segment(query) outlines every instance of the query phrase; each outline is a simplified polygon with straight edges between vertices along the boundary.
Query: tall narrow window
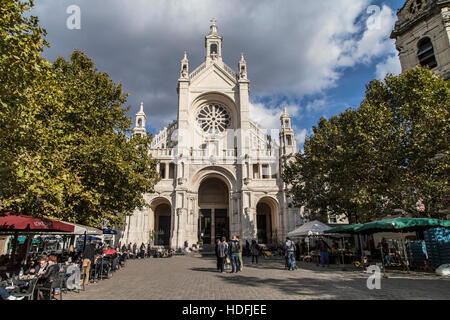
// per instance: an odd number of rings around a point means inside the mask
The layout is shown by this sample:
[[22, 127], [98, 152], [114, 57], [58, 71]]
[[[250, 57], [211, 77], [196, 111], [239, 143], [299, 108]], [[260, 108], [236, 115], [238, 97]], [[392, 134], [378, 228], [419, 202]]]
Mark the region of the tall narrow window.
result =
[[161, 179], [166, 179], [166, 168], [165, 163], [161, 163], [160, 166], [160, 175]]
[[212, 43], [214, 44], [211, 44], [210, 48], [211, 54], [217, 54], [218, 52], [218, 47], [216, 43]]
[[257, 164], [253, 164], [253, 179], [259, 179], [259, 165]]
[[262, 179], [270, 179], [269, 170], [269, 165], [267, 164], [263, 164], [262, 167]]
[[175, 164], [171, 163], [169, 165], [169, 179], [174, 179], [175, 177]]
[[287, 141], [287, 145], [290, 146], [292, 145], [292, 137], [289, 135], [286, 136]]
[[419, 41], [418, 46], [418, 51], [417, 56], [419, 60], [421, 66], [426, 66], [430, 68], [431, 69], [436, 67], [437, 66], [437, 62], [435, 56], [433, 46], [430, 38], [427, 37]]

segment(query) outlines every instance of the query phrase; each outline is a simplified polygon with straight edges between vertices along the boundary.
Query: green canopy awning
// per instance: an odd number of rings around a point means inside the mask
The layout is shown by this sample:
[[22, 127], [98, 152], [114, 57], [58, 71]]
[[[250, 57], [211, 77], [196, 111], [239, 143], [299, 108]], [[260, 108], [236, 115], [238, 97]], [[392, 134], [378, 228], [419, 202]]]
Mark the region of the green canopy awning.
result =
[[326, 234], [331, 233], [335, 233], [339, 234], [340, 233], [345, 234], [349, 234], [356, 233], [356, 229], [362, 226], [362, 224], [353, 224], [351, 225], [345, 225], [337, 226], [324, 232]]
[[406, 232], [426, 230], [426, 229], [438, 227], [450, 228], [450, 220], [444, 220], [425, 218], [408, 218], [398, 217], [400, 218], [387, 219], [366, 223], [359, 227], [355, 229], [355, 233], [365, 233], [388, 232]]

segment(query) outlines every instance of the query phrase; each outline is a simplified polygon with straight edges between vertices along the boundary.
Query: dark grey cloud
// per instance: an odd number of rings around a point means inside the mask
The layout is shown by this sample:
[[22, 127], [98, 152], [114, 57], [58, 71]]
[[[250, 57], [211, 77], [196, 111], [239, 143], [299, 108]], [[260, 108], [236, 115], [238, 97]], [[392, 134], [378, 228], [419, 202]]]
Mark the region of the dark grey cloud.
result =
[[[129, 113], [130, 118], [136, 113], [141, 101], [145, 101], [145, 111], [152, 127], [158, 129], [176, 119], [177, 103], [176, 85], [179, 74], [179, 63], [186, 49], [193, 71], [204, 59], [204, 37], [209, 31], [210, 19], [214, 17], [218, 20], [219, 32], [224, 38], [223, 54], [225, 62], [236, 70], [241, 51], [245, 53], [251, 82], [252, 97], [284, 94], [299, 97], [310, 94], [317, 94], [334, 85], [340, 76], [338, 69], [343, 66], [353, 66], [361, 56], [367, 57], [365, 47], [358, 46], [360, 39], [353, 38], [362, 31], [354, 22], [366, 9], [371, 0], [331, 0], [327, 1], [305, 0], [285, 0], [281, 1], [265, 0], [240, 1], [236, 0], [223, 1], [217, 0], [68, 0], [37, 0], [34, 13], [40, 17], [41, 23], [48, 31], [48, 40], [53, 46], [44, 53], [51, 60], [61, 55], [67, 58], [74, 48], [84, 51], [95, 61], [98, 69], [108, 73], [115, 82], [122, 82], [126, 92], [131, 93], [128, 102], [132, 107]], [[81, 30], [66, 29], [67, 7], [74, 4], [81, 8]], [[375, 35], [370, 39], [384, 43], [385, 31], [381, 30], [379, 35]], [[383, 50], [372, 55], [383, 55]]]

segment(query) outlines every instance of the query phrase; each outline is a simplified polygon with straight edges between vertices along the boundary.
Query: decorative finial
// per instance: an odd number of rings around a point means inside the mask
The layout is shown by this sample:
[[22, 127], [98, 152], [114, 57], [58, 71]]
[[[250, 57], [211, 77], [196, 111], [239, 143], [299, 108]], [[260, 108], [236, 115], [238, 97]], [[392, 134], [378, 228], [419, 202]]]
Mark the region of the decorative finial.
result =
[[244, 58], [244, 54], [242, 51], [241, 56], [241, 61], [242, 61], [246, 60]]
[[187, 60], [187, 51], [184, 51], [184, 60]]
[[211, 19], [210, 21], [212, 24], [210, 28], [211, 32], [210, 30], [210, 34], [217, 33], [217, 27], [216, 22], [217, 22], [216, 18]]

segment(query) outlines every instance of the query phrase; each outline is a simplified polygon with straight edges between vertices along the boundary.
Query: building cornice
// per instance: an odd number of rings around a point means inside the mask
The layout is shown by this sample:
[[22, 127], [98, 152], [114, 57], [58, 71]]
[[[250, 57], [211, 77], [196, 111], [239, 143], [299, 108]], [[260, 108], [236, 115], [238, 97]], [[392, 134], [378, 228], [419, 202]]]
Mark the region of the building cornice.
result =
[[412, 3], [408, 0], [403, 7], [397, 11], [397, 15], [399, 18], [395, 25], [395, 27], [390, 36], [391, 39], [395, 39], [399, 36], [410, 30], [416, 25], [426, 20], [432, 16], [436, 15], [441, 13], [441, 9], [450, 5], [450, 0], [442, 0], [438, 1], [434, 1], [428, 4], [428, 7], [424, 9], [421, 13], [412, 18], [408, 18], [406, 13], [403, 13], [404, 10], [408, 10], [407, 4]]

